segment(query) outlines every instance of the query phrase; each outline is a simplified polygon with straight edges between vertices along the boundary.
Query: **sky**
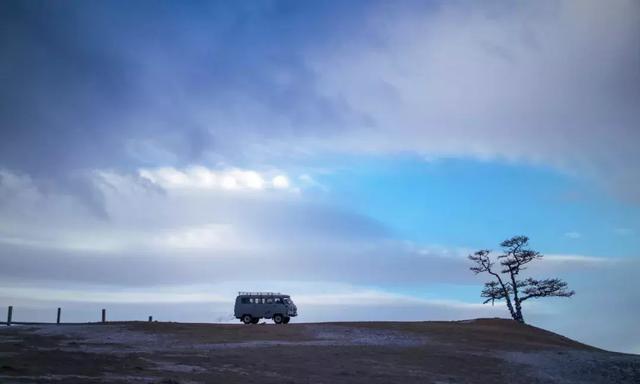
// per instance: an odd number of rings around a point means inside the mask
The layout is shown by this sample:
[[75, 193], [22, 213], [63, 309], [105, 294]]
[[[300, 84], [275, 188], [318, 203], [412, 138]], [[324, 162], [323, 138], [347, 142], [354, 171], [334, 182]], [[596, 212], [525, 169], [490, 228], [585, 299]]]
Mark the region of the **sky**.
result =
[[522, 312], [529, 323], [602, 348], [640, 354], [640, 283], [635, 273], [640, 265], [640, 5], [632, 0], [504, 2], [427, 1], [281, 1], [207, 2], [189, 1], [2, 1], [0, 10], [0, 306], [13, 305], [15, 321], [52, 321], [56, 307], [63, 307], [63, 321], [96, 321], [103, 307], [111, 320], [155, 319], [169, 321], [232, 322], [233, 299], [239, 290], [281, 291], [290, 294], [299, 307], [298, 321], [381, 320], [457, 320], [481, 317], [509, 317], [504, 305], [483, 305], [479, 294], [486, 277], [472, 274], [466, 255], [483, 248], [499, 251], [499, 242], [514, 235], [529, 235], [531, 246], [546, 256], [526, 271], [528, 277], [562, 277], [576, 293], [575, 297], [527, 301]]

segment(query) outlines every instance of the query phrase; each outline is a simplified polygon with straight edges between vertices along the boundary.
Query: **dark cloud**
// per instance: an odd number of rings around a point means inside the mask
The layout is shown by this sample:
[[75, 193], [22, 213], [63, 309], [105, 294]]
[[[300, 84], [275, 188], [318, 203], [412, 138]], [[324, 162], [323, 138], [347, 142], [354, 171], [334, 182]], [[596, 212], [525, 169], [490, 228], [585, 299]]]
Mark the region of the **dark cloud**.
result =
[[290, 134], [311, 122], [326, 121], [325, 127], [334, 126], [341, 114], [336, 103], [313, 92], [315, 75], [304, 66], [303, 46], [321, 38], [329, 16], [333, 22], [339, 21], [321, 6], [301, 7], [293, 3], [245, 3], [235, 6], [208, 3], [172, 4], [109, 2], [50, 3], [4, 2], [2, 6], [1, 75], [3, 81], [1, 111], [3, 136], [0, 161], [4, 166], [34, 174], [63, 174], [69, 170], [135, 166], [150, 160], [142, 153], [135, 153], [137, 142], [144, 142], [174, 155], [175, 165], [201, 160], [206, 151], [234, 153], [242, 139], [233, 146], [234, 132], [250, 130], [247, 134], [267, 138], [278, 131]]
[[[95, 2], [64, 3], [2, 2], [0, 119], [3, 139], [0, 143], [0, 165], [22, 171], [62, 188], [81, 182], [77, 172], [100, 168], [134, 169], [141, 166], [226, 162], [247, 164], [280, 162], [319, 153], [415, 152], [430, 156], [456, 156], [507, 159], [548, 165], [593, 178], [631, 199], [638, 195], [637, 180], [640, 96], [639, 10], [635, 2], [618, 1], [606, 4], [587, 1], [509, 5], [496, 3], [468, 6], [450, 3], [389, 5], [366, 2], [302, 4], [294, 2], [193, 3]], [[98, 205], [90, 192], [83, 192], [89, 204]]]

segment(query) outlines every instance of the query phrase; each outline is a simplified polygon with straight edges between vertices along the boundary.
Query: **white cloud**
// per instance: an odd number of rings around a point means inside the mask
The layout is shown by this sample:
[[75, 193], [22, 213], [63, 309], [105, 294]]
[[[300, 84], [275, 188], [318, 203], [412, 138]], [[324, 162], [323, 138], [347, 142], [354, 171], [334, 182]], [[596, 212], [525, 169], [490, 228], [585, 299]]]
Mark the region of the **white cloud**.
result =
[[608, 257], [598, 257], [579, 255], [566, 255], [554, 254], [544, 255], [544, 260], [549, 261], [555, 263], [567, 263], [590, 264], [609, 263], [614, 262], [618, 259], [614, 258]]
[[[219, 189], [241, 191], [256, 191], [268, 189], [293, 190], [288, 177], [282, 173], [271, 177], [272, 172], [261, 172], [254, 170], [234, 168], [220, 169], [212, 169], [202, 166], [192, 166], [181, 169], [177, 169], [172, 167], [146, 168], [138, 170], [139, 176], [163, 188], [170, 190], [204, 190]], [[267, 179], [271, 179], [270, 183], [266, 182]]]
[[277, 175], [272, 179], [272, 183], [275, 188], [281, 189], [285, 189], [289, 188], [290, 184], [289, 179], [284, 175]]
[[154, 239], [160, 249], [167, 248], [171, 248], [189, 250], [208, 250], [233, 248], [238, 245], [239, 241], [231, 225], [217, 224], [210, 224], [206, 225], [173, 229], [154, 237]]
[[225, 189], [233, 189], [237, 188], [238, 184], [237, 180], [234, 176], [227, 175], [222, 178], [222, 182], [221, 186]]
[[[88, 175], [99, 193], [106, 217], [97, 217], [85, 207], [84, 202], [71, 195], [51, 191], [45, 194], [39, 190], [29, 176], [16, 174], [5, 171], [0, 186], [0, 243], [15, 246], [117, 255], [125, 253], [152, 254], [166, 254], [174, 252], [216, 256], [242, 252], [257, 251], [274, 254], [283, 244], [294, 247], [313, 241], [327, 240], [324, 248], [340, 248], [360, 242], [357, 238], [370, 231], [377, 236], [383, 235], [377, 224], [364, 218], [327, 207], [317, 206], [297, 193], [282, 193], [298, 191], [285, 174], [279, 172], [272, 174], [233, 168], [221, 171], [215, 171], [202, 167], [191, 167], [187, 169], [164, 168], [140, 170], [140, 176], [107, 171], [95, 171]], [[225, 179], [232, 180], [238, 193], [229, 193], [224, 184]], [[249, 193], [257, 190], [265, 193]]]
[[575, 231], [565, 232], [564, 236], [571, 239], [578, 239], [582, 237], [582, 234], [578, 232]]
[[305, 173], [306, 174], [299, 175], [298, 180], [303, 188], [315, 188], [325, 192], [329, 191], [329, 187], [321, 183], [315, 178], [310, 175]]

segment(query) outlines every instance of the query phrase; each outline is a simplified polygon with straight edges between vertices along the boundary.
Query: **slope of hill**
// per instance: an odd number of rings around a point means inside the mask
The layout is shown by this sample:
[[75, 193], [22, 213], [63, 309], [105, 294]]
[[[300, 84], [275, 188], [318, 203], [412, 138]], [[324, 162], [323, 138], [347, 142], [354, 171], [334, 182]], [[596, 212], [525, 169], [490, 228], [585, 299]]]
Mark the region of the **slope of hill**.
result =
[[0, 328], [0, 383], [306, 383], [640, 383], [640, 356], [614, 353], [597, 349], [541, 329], [502, 319], [479, 319], [459, 322], [405, 322], [315, 323], [280, 325], [237, 325], [133, 322], [107, 324], [16, 326]]

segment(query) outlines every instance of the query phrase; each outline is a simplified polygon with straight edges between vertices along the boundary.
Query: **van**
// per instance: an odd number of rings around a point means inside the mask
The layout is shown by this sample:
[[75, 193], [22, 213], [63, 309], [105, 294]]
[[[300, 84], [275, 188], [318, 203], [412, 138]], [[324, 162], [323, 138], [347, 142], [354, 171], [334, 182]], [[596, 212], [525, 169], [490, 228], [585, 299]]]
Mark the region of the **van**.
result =
[[291, 318], [297, 316], [297, 308], [291, 299], [289, 295], [272, 292], [239, 292], [235, 302], [234, 316], [245, 324], [257, 324], [261, 318], [272, 319], [275, 324], [288, 324]]

